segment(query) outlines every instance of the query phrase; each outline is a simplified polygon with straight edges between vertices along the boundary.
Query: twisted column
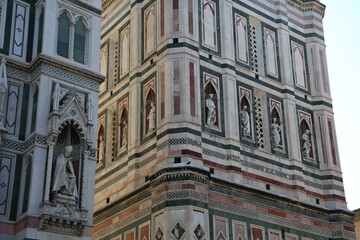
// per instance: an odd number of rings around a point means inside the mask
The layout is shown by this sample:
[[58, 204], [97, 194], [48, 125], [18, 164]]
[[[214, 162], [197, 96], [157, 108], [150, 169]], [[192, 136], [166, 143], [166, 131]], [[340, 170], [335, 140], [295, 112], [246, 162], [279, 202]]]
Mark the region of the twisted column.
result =
[[89, 150], [85, 150], [83, 153], [82, 167], [81, 182], [81, 196], [80, 207], [81, 209], [85, 208], [85, 207], [86, 201], [85, 203], [86, 195], [86, 177], [87, 163], [89, 154]]
[[47, 166], [47, 170], [46, 175], [45, 185], [44, 200], [45, 202], [49, 202], [49, 198], [51, 187], [51, 180], [52, 170], [53, 154], [55, 143], [54, 141], [49, 141], [48, 144], [49, 148], [48, 146]]

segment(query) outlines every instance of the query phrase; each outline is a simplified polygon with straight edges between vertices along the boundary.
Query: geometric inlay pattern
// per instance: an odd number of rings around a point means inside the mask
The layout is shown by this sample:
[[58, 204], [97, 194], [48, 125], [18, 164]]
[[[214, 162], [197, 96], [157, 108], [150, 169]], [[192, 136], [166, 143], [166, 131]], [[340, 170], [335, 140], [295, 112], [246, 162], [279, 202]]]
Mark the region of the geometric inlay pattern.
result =
[[198, 224], [194, 231], [194, 232], [196, 239], [197, 240], [202, 240], [205, 235], [205, 233], [200, 225], [201, 224]]
[[161, 227], [159, 227], [155, 236], [155, 240], [161, 240], [163, 236], [163, 233], [161, 229], [159, 228]]
[[177, 223], [173, 229], [172, 232], [173, 235], [175, 236], [176, 240], [180, 240], [184, 234], [185, 233], [185, 229], [179, 224], [181, 223]]
[[327, 238], [334, 238], [338, 234], [342, 235], [346, 233], [349, 235], [353, 235], [348, 233], [346, 231], [342, 231], [334, 230], [334, 231], [307, 224], [302, 223], [297, 221], [294, 221], [280, 217], [275, 216], [262, 213], [256, 210], [248, 209], [228, 204], [221, 202], [210, 200], [209, 203], [209, 207], [234, 214], [244, 216], [263, 221], [268, 222], [295, 229], [323, 236]]

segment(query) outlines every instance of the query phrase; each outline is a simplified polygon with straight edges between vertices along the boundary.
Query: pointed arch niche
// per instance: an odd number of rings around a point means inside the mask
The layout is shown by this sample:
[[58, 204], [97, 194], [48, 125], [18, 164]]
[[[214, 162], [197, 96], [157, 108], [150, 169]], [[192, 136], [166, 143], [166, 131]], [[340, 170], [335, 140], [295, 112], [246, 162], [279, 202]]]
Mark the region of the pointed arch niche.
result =
[[224, 110], [223, 105], [222, 75], [221, 74], [206, 68], [200, 66], [200, 79], [201, 111], [201, 118], [202, 126], [203, 130], [221, 137], [225, 136]]
[[249, 56], [249, 43], [248, 30], [249, 32], [248, 25], [248, 16], [247, 16], [243, 13], [239, 11], [234, 9], [234, 16], [235, 30], [235, 34], [236, 60], [240, 63], [246, 65], [246, 67], [249, 67], [250, 63]]
[[130, 41], [129, 36], [130, 28], [128, 23], [120, 33], [120, 79], [129, 73], [130, 54], [129, 49], [130, 51], [130, 45], [129, 47]]
[[305, 43], [291, 37], [290, 36], [291, 44], [291, 48], [292, 62], [293, 72], [294, 84], [297, 89], [302, 91], [305, 92], [309, 92], [310, 87], [308, 83], [308, 79], [307, 72], [308, 74], [306, 59], [306, 48]]
[[280, 74], [278, 64], [278, 54], [277, 41], [278, 43], [277, 31], [276, 29], [264, 24], [263, 25], [263, 32], [264, 58], [266, 69], [266, 75], [271, 78], [275, 80], [279, 80]]
[[[105, 156], [105, 129], [103, 121], [100, 121], [103, 119], [99, 119], [98, 123], [97, 140], [97, 149], [98, 147], [97, 156], [97, 163], [101, 163], [104, 162]], [[104, 118], [104, 117], [105, 116], [101, 117]]]
[[243, 222], [233, 221], [232, 226], [233, 232], [233, 236], [235, 236], [235, 239], [238, 240], [246, 240], [247, 238], [247, 227], [246, 223]]
[[144, 24], [144, 59], [145, 59], [151, 55], [155, 50], [156, 40], [156, 12], [155, 3], [153, 3], [146, 9], [145, 10], [143, 14]]
[[[300, 141], [301, 151], [303, 159], [308, 160], [315, 160], [313, 135], [312, 126], [312, 119], [310, 114], [306, 112], [300, 110], [298, 111], [299, 121]], [[304, 150], [306, 140], [310, 145], [308, 157], [304, 155]], [[307, 133], [308, 130], [308, 135]]]
[[146, 136], [150, 134], [156, 130], [156, 117], [157, 113], [156, 102], [155, 77], [146, 82], [143, 86], [143, 136]]
[[202, 14], [203, 34], [202, 39], [205, 46], [210, 48], [216, 51], [217, 49], [217, 34], [216, 13], [216, 3], [212, 1], [208, 0], [202, 0]]
[[[68, 121], [70, 122], [66, 122], [61, 126], [59, 135], [58, 135], [56, 144], [54, 148], [53, 161], [53, 165], [52, 163], [53, 168], [52, 173], [53, 171], [52, 186], [54, 183], [54, 177], [56, 166], [56, 160], [58, 156], [64, 153], [66, 147], [71, 145], [73, 149], [70, 156], [72, 159], [71, 163], [73, 168], [74, 174], [76, 178], [76, 185], [78, 195], [79, 191], [81, 182], [81, 172], [82, 168], [81, 163], [82, 156], [83, 146], [85, 139], [83, 138], [84, 134], [82, 133], [82, 129], [77, 126], [79, 125], [72, 121]], [[79, 195], [75, 197], [79, 198]]]
[[288, 157], [287, 145], [286, 140], [286, 130], [285, 119], [284, 114], [283, 103], [281, 99], [275, 96], [268, 94], [267, 99], [268, 97], [269, 115], [269, 129], [271, 141], [271, 152], [284, 157]]
[[126, 149], [128, 144], [128, 98], [126, 98], [126, 99], [121, 102], [120, 101], [119, 107], [118, 126], [118, 147], [120, 150], [118, 153], [121, 151]]
[[205, 85], [204, 90], [205, 104], [204, 109], [205, 107], [205, 122], [208, 127], [213, 127], [218, 128], [220, 127], [219, 108], [219, 80], [218, 78], [207, 73], [204, 73], [204, 79]]
[[299, 142], [301, 159], [303, 163], [312, 167], [319, 168], [319, 158], [317, 150], [317, 146], [315, 126], [313, 120], [313, 112], [310, 110], [303, 107], [296, 105], [297, 116], [299, 140]]
[[255, 142], [254, 129], [253, 106], [253, 94], [251, 89], [240, 86], [239, 87], [239, 111], [240, 127], [240, 139], [248, 142], [249, 141], [254, 143]]

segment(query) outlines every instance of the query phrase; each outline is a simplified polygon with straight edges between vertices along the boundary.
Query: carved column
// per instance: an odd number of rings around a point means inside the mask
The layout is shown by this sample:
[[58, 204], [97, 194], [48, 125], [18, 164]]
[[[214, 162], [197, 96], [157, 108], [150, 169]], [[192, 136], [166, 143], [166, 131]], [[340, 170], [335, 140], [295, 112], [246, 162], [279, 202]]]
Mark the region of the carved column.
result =
[[89, 153], [88, 147], [87, 146], [85, 151], [84, 149], [83, 155], [82, 166], [81, 183], [81, 195], [80, 200], [81, 198], [80, 204], [80, 208], [83, 209], [85, 208], [86, 204], [85, 200], [86, 198], [86, 174], [87, 164]]
[[48, 142], [49, 147], [48, 149], [47, 164], [47, 168], [45, 184], [44, 200], [45, 202], [49, 202], [49, 199], [51, 187], [51, 179], [52, 171], [53, 153], [56, 142], [55, 139], [57, 138], [53, 137], [52, 136]]

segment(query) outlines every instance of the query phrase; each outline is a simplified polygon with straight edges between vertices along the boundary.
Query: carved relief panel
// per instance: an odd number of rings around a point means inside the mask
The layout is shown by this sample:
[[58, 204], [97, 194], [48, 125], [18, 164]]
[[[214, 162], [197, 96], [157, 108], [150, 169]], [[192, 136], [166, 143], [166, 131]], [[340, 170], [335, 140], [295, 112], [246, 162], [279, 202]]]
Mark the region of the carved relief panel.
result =
[[142, 128], [143, 126], [143, 136], [147, 136], [149, 135], [156, 130], [156, 123], [157, 119], [156, 115], [157, 113], [156, 100], [155, 77], [151, 77], [143, 83], [142, 94], [143, 100], [142, 104], [143, 108], [142, 115], [143, 123]]

